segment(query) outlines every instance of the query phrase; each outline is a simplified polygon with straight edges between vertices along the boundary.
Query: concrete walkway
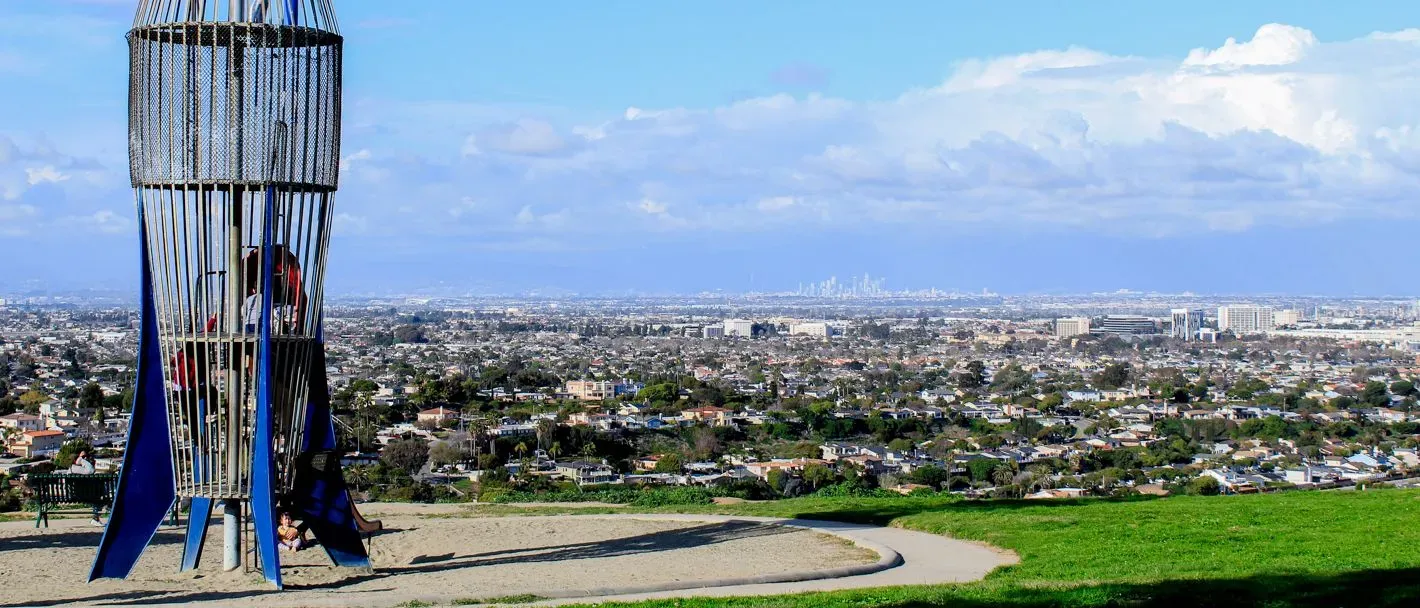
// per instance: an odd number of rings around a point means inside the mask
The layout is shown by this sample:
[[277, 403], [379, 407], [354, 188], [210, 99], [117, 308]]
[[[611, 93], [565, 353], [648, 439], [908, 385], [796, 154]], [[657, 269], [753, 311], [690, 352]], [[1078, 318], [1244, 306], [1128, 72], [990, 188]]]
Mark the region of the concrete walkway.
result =
[[868, 525], [808, 520], [734, 516], [657, 514], [613, 514], [605, 515], [564, 517], [626, 518], [649, 520], [676, 520], [710, 522], [748, 521], [804, 528], [840, 537], [877, 552], [881, 557], [878, 563], [854, 567], [852, 572], [821, 571], [804, 573], [797, 580], [759, 581], [732, 579], [698, 581], [692, 585], [663, 585], [656, 588], [601, 590], [595, 594], [574, 598], [560, 598], [523, 605], [542, 606], [692, 597], [760, 596], [890, 586], [955, 583], [979, 580], [997, 567], [1018, 563], [1016, 554], [980, 544], [917, 531]]

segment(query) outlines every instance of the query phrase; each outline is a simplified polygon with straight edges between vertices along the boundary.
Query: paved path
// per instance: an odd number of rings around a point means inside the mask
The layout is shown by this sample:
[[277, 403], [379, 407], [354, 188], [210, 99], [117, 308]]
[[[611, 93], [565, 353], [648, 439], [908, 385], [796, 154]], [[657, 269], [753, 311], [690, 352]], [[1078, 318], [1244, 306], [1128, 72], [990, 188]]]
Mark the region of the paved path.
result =
[[954, 583], [978, 580], [997, 567], [1018, 563], [1018, 557], [1011, 553], [980, 544], [927, 533], [896, 528], [823, 521], [738, 516], [614, 514], [586, 517], [687, 520], [694, 521], [751, 521], [801, 527], [841, 537], [878, 552], [884, 557], [879, 563], [862, 567], [866, 572], [838, 576], [822, 571], [808, 580], [777, 582], [753, 582], [736, 580], [702, 581], [696, 588], [616, 590], [578, 598], [562, 598], [524, 605], [542, 606], [687, 597], [715, 597], [771, 595], [889, 586]]

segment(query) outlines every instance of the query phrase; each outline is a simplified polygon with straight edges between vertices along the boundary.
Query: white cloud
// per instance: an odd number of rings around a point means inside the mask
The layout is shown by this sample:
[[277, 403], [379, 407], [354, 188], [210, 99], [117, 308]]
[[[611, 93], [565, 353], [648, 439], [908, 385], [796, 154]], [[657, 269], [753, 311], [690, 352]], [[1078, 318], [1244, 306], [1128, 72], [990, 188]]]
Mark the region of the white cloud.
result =
[[789, 196], [777, 196], [760, 199], [757, 204], [757, 208], [761, 211], [778, 211], [788, 209], [797, 204], [797, 198]]
[[636, 208], [647, 214], [658, 215], [662, 215], [666, 214], [668, 210], [668, 206], [664, 203], [658, 202], [649, 198], [645, 198], [640, 201]]
[[27, 182], [30, 186], [34, 186], [44, 183], [56, 183], [69, 180], [70, 176], [60, 172], [52, 166], [47, 165], [39, 168], [26, 168]]
[[0, 203], [0, 235], [9, 236], [20, 236], [28, 233], [31, 223], [39, 217], [39, 211], [34, 205]]
[[111, 210], [100, 210], [87, 215], [75, 216], [68, 216], [60, 219], [58, 224], [68, 227], [77, 228], [84, 231], [111, 234], [132, 234], [134, 229], [134, 221]]
[[525, 155], [545, 155], [562, 151], [566, 145], [565, 140], [550, 123], [541, 120], [523, 119], [510, 124], [496, 125], [482, 130], [476, 137], [472, 135], [466, 140], [464, 155], [474, 155], [481, 152], [480, 146], [503, 153]]
[[[1303, 28], [1270, 24], [1245, 41], [1229, 40], [1211, 48], [1179, 49], [1180, 60], [1114, 56], [1081, 47], [959, 62], [944, 82], [881, 101], [863, 102], [819, 96], [772, 95], [713, 108], [631, 108], [606, 120], [548, 120], [506, 117], [499, 108], [439, 151], [422, 144], [359, 162], [389, 183], [363, 182], [342, 192], [342, 201], [370, 218], [371, 232], [454, 234], [505, 230], [554, 232], [630, 224], [664, 229], [737, 230], [807, 225], [855, 231], [894, 223], [911, 229], [973, 231], [1036, 227], [1159, 235], [1335, 221], [1339, 218], [1420, 218], [1420, 203], [1411, 195], [1420, 185], [1420, 116], [1411, 109], [1420, 91], [1420, 34], [1410, 31], [1325, 43]], [[447, 222], [474, 213], [464, 197], [477, 200], [477, 222]], [[537, 107], [525, 114], [557, 115]]]
[[334, 215], [333, 227], [334, 234], [344, 236], [365, 233], [368, 227], [368, 219], [347, 213], [338, 213]]
[[1284, 65], [1294, 63], [1303, 58], [1307, 51], [1318, 44], [1318, 40], [1312, 32], [1302, 28], [1279, 24], [1268, 24], [1261, 27], [1250, 41], [1240, 43], [1229, 37], [1222, 46], [1216, 49], [1193, 49], [1183, 63], [1187, 66], [1231, 66]]

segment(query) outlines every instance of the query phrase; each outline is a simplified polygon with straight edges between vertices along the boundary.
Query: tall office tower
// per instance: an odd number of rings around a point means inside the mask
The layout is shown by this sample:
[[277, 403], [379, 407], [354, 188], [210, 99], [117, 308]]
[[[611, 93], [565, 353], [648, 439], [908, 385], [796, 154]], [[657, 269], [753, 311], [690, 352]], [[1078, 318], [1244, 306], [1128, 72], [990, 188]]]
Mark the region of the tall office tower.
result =
[[1199, 339], [1199, 331], [1203, 326], [1205, 312], [1201, 309], [1188, 309], [1171, 309], [1172, 322], [1171, 337], [1186, 341], [1195, 341]]
[[1246, 305], [1231, 305], [1218, 308], [1218, 315], [1219, 331], [1231, 331], [1236, 335], [1264, 332], [1272, 329], [1276, 326], [1274, 310], [1270, 307]]
[[1295, 325], [1301, 321], [1303, 317], [1302, 311], [1295, 309], [1286, 309], [1278, 311], [1274, 314], [1274, 322], [1276, 326]]
[[89, 577], [126, 577], [178, 498], [192, 500], [181, 569], [197, 567], [213, 506], [221, 504], [225, 522], [224, 567], [230, 571], [243, 565], [243, 520], [250, 518], [260, 572], [279, 589], [282, 585], [275, 522], [278, 507], [304, 522], [337, 565], [367, 567], [369, 562], [340, 470], [329, 403], [322, 329], [323, 282], [338, 177], [343, 47], [330, 0], [141, 0], [128, 38], [130, 50], [129, 115], [131, 178], [136, 197], [141, 261], [141, 322], [138, 371], [129, 436], [112, 511]]
[[1055, 336], [1060, 337], [1071, 337], [1079, 335], [1085, 335], [1090, 333], [1090, 319], [1087, 317], [1077, 317], [1073, 318], [1064, 318], [1056, 319], [1055, 324]]

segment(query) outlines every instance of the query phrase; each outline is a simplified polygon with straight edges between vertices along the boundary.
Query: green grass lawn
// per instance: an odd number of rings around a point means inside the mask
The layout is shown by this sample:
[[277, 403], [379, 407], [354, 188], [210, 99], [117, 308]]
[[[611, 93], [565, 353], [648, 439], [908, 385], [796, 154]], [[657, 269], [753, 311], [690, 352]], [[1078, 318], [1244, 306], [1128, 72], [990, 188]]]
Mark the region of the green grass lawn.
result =
[[[811, 518], [886, 524], [990, 543], [1019, 553], [1022, 563], [995, 571], [983, 581], [966, 584], [895, 588], [739, 599], [686, 599], [629, 604], [638, 608], [784, 607], [789, 608], [858, 607], [887, 608], [1006, 606], [1029, 607], [1062, 606], [1420, 606], [1420, 490], [1379, 490], [1363, 492], [1290, 492], [1264, 495], [1217, 497], [1175, 497], [1155, 500], [1007, 501], [957, 501], [939, 498], [869, 499], [806, 499], [676, 510]], [[508, 510], [512, 513], [548, 512], [535, 509]]]

